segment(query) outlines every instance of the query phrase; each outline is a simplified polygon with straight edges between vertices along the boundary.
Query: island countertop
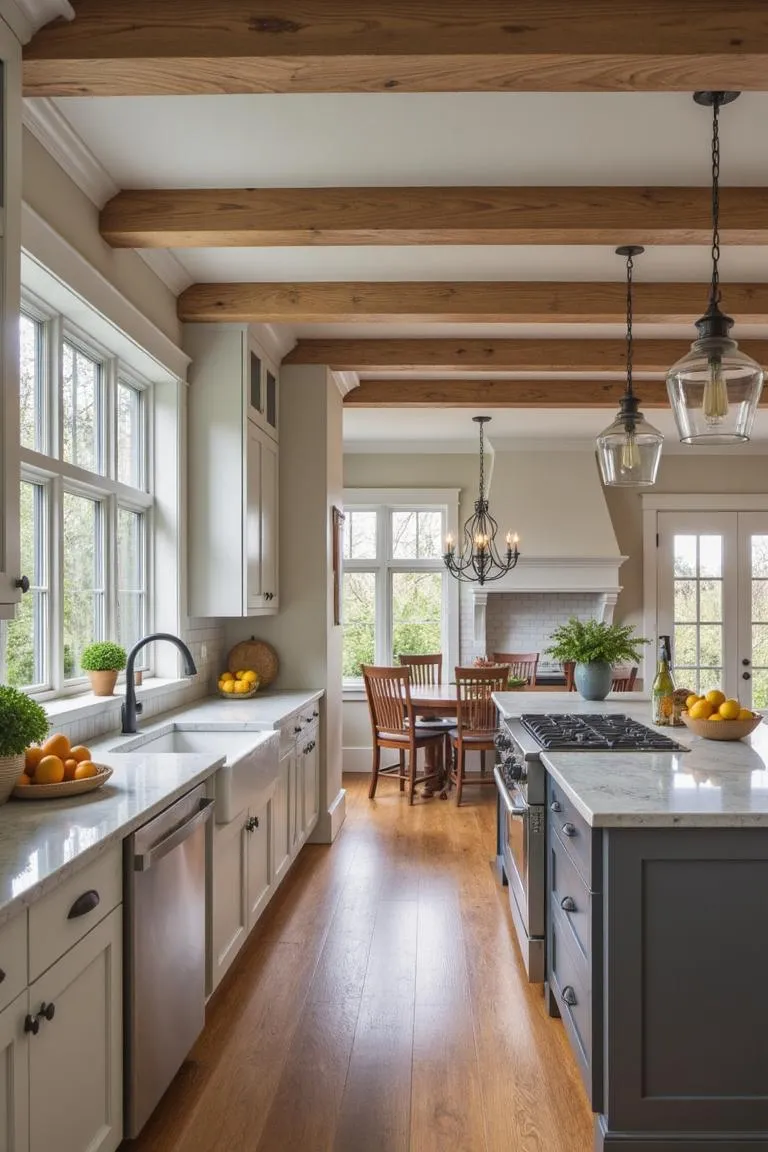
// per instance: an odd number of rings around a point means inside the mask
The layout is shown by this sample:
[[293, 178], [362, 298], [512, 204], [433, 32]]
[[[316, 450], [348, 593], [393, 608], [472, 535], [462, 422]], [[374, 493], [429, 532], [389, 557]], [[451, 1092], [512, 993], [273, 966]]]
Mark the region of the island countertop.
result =
[[213, 775], [224, 762], [224, 757], [211, 754], [135, 754], [109, 757], [113, 775], [107, 783], [93, 792], [67, 799], [26, 801], [12, 799], [0, 808], [0, 923], [53, 888], [116, 841], [124, 838], [187, 792]]
[[[591, 827], [768, 827], [768, 727], [764, 722], [752, 735], [743, 741], [725, 742], [707, 741], [695, 736], [686, 728], [656, 728], [689, 750], [677, 752], [595, 752], [539, 751], [541, 761]], [[650, 726], [650, 699], [639, 693], [613, 694], [605, 701], [584, 701], [577, 694], [512, 692], [499, 694], [495, 699], [505, 719], [513, 721], [526, 712], [621, 713]]]

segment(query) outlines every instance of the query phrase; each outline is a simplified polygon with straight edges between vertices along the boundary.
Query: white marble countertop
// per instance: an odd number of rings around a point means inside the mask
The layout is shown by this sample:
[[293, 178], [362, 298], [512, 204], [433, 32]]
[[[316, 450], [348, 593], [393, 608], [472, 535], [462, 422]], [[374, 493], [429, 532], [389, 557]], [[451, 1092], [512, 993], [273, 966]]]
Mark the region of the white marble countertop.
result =
[[12, 800], [0, 807], [0, 925], [18, 909], [36, 900], [117, 840], [121, 840], [187, 792], [214, 774], [223, 763], [224, 757], [211, 754], [141, 754], [137, 752], [126, 756], [112, 755], [107, 762], [114, 771], [109, 781], [99, 789], [71, 799], [30, 801]]
[[[746, 740], [730, 742], [707, 741], [693, 735], [687, 728], [655, 728], [686, 747], [688, 751], [656, 753], [630, 752], [571, 752], [539, 750], [539, 758], [591, 827], [768, 827], [768, 725], [764, 723]], [[649, 698], [637, 693], [613, 694], [603, 702], [584, 701], [575, 693], [500, 693], [496, 701], [506, 718], [513, 719], [526, 712], [624, 713], [651, 727]]]

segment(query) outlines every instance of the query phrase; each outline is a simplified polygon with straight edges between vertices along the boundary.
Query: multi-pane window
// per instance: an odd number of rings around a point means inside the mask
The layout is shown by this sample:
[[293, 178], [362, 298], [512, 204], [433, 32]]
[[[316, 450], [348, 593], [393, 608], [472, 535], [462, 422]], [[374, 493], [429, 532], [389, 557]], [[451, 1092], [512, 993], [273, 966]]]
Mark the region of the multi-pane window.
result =
[[449, 665], [449, 622], [448, 599], [450, 584], [442, 559], [447, 513], [447, 507], [405, 507], [385, 505], [358, 507], [347, 503], [345, 510], [343, 561], [343, 675], [346, 682], [359, 680], [361, 663], [392, 664], [402, 654], [444, 653], [446, 669]]
[[22, 573], [28, 577], [31, 590], [22, 596], [15, 618], [4, 628], [0, 669], [6, 682], [43, 693], [86, 687], [80, 662], [83, 648], [93, 640], [114, 639], [129, 648], [148, 631], [151, 613], [148, 568], [152, 511], [148, 460], [150, 392], [140, 381], [129, 378], [115, 358], [90, 345], [79, 333], [70, 332], [60, 316], [47, 316], [35, 305], [20, 320], [21, 500]]
[[696, 691], [702, 693], [721, 685], [723, 676], [723, 538], [715, 534], [675, 534], [674, 539], [674, 649], [675, 669], [680, 679]]

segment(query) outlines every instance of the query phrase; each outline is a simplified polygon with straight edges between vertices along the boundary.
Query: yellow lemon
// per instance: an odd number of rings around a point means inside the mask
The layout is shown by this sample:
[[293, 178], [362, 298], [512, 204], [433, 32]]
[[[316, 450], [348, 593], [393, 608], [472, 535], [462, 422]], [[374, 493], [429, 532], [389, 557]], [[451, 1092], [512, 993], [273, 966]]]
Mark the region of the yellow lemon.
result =
[[696, 702], [689, 711], [690, 718], [694, 720], [705, 720], [710, 718], [713, 708], [711, 704], [705, 699]]
[[725, 718], [718, 712], [712, 714], [709, 718], [710, 721], [715, 721], [724, 722]]
[[234, 680], [230, 680], [224, 682], [221, 686], [222, 691], [229, 694], [233, 693], [235, 691], [236, 683]]
[[700, 698], [697, 694], [690, 694], [686, 699], [686, 708], [688, 709], [692, 708], [695, 703], [697, 703]]
[[742, 721], [746, 720], [750, 720], [754, 718], [755, 714], [748, 709], [740, 709], [738, 714], [737, 719]]
[[252, 689], [252, 683], [246, 680], [242, 680], [239, 684], [239, 690], [241, 694], [248, 694]]
[[225, 681], [234, 681], [235, 677], [232, 673], [228, 671], [224, 671], [220, 677], [220, 681], [224, 682]]
[[239, 681], [243, 679], [246, 670], [238, 670], [235, 674], [235, 679]]
[[241, 678], [242, 680], [252, 684], [258, 681], [258, 676], [256, 672], [252, 670], [246, 670], [243, 674]]
[[740, 710], [740, 705], [738, 700], [733, 699], [729, 699], [720, 705], [719, 710], [719, 715], [725, 720], [734, 720], [738, 718]]
[[707, 693], [705, 698], [714, 708], [718, 708], [725, 702], [726, 698], [724, 694], [719, 690], [712, 690]]

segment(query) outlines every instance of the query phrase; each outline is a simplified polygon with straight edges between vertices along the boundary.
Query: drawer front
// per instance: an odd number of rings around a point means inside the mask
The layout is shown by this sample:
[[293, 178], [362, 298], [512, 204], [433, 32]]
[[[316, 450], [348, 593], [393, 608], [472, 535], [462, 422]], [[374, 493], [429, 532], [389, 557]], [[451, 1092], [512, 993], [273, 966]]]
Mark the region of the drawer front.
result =
[[599, 891], [598, 883], [599, 879], [593, 866], [593, 832], [563, 790], [548, 776], [548, 799], [550, 828], [558, 835], [589, 890]]
[[549, 883], [551, 904], [561, 910], [564, 929], [570, 937], [570, 942], [582, 958], [589, 972], [591, 968], [593, 898], [557, 834], [550, 834], [549, 839]]
[[116, 844], [90, 865], [78, 871], [48, 895], [32, 905], [29, 910], [29, 980], [34, 980], [122, 902], [122, 844]]
[[289, 752], [298, 739], [299, 740], [305, 726], [300, 714], [296, 713], [284, 720], [281, 725], [280, 730], [280, 757]]
[[550, 919], [548, 971], [550, 984], [583, 1079], [593, 1111], [601, 1111], [601, 1087], [599, 1070], [593, 1066], [593, 1031], [591, 990], [586, 977], [583, 963], [576, 958], [568, 941], [569, 931], [557, 909], [553, 909]]
[[0, 1010], [4, 1009], [13, 1000], [26, 988], [28, 963], [27, 956], [27, 914], [26, 909], [17, 914], [0, 929]]

